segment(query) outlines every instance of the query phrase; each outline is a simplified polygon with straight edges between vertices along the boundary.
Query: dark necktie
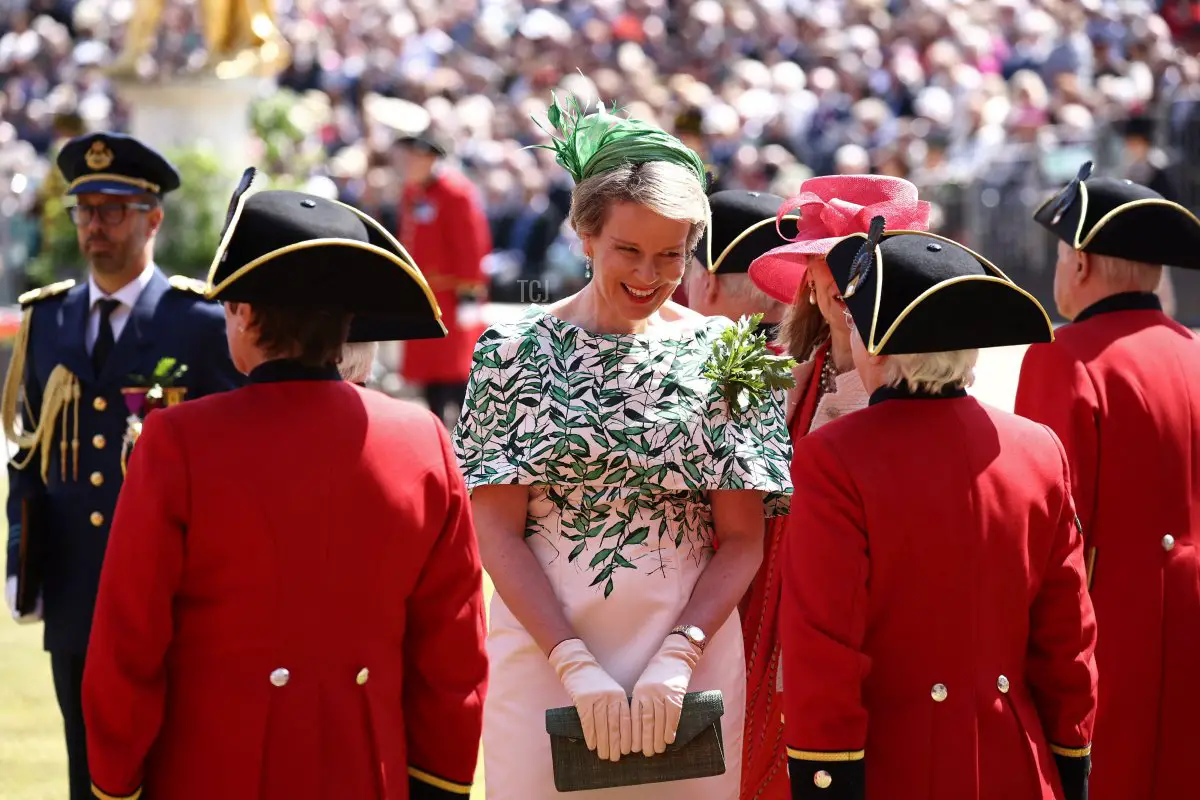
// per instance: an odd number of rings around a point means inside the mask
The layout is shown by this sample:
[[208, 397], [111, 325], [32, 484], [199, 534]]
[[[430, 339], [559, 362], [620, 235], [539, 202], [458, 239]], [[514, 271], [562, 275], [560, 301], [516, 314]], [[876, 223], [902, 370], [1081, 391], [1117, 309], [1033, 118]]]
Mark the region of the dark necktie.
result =
[[98, 335], [93, 347], [92, 356], [93, 367], [96, 375], [100, 374], [115, 344], [115, 339], [110, 317], [113, 312], [122, 304], [119, 300], [111, 299], [102, 299], [97, 302], [100, 312], [100, 318]]

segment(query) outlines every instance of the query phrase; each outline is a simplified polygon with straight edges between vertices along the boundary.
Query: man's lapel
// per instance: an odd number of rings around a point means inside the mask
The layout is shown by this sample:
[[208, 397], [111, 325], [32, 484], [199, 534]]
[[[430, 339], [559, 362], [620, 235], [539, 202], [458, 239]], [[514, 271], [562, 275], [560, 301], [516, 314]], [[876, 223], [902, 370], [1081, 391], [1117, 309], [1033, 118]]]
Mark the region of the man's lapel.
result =
[[62, 306], [61, 313], [60, 333], [58, 340], [57, 363], [62, 364], [82, 381], [89, 382], [95, 378], [86, 343], [86, 329], [89, 310], [89, 284], [85, 281], [76, 285], [69, 290]]

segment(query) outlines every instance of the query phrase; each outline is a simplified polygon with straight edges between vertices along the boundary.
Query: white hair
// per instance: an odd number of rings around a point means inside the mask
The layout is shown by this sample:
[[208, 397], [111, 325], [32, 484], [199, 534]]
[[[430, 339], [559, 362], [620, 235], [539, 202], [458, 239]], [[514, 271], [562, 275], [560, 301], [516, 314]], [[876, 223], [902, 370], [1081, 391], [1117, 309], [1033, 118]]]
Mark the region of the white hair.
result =
[[[732, 299], [765, 310], [781, 311], [786, 305], [775, 300], [766, 294], [755, 285], [748, 274], [742, 273], [725, 274], [717, 273], [716, 277], [721, 283], [723, 292], [727, 292]], [[703, 267], [697, 266], [696, 268], [703, 269]]]
[[979, 349], [888, 356], [883, 365], [885, 386], [895, 386], [905, 382], [911, 389], [918, 391], [936, 392], [953, 387], [969, 387], [974, 381], [974, 368], [978, 359]]
[[347, 343], [343, 345], [338, 367], [343, 380], [355, 383], [366, 383], [371, 376], [374, 362], [378, 349], [378, 342], [364, 342], [360, 343]]
[[1115, 288], [1150, 292], [1154, 292], [1160, 284], [1162, 276], [1162, 266], [1128, 260], [1106, 255], [1089, 254], [1090, 263], [1092, 267], [1105, 283]]

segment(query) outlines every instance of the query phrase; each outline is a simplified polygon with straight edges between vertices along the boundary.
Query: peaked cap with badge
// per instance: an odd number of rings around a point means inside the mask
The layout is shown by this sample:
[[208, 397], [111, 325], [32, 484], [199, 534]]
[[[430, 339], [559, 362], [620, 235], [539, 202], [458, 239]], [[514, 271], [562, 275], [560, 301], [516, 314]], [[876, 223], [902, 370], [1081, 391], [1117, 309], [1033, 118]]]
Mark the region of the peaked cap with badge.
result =
[[870, 355], [891, 355], [941, 352], [1053, 341], [1053, 330], [1050, 319], [1038, 301], [984, 257], [951, 240], [931, 233], [905, 230], [886, 232], [884, 217], [874, 217], [868, 234], [852, 234], [833, 247], [826, 260]]
[[1146, 187], [1128, 180], [1092, 175], [1093, 167], [1090, 161], [1083, 164], [1074, 180], [1040, 206], [1033, 219], [1078, 251], [1149, 264], [1200, 269], [1200, 220], [1191, 211]]
[[160, 197], [180, 187], [180, 175], [174, 166], [161, 154], [132, 136], [111, 132], [96, 132], [77, 137], [67, 142], [59, 152], [56, 162], [67, 183], [67, 195], [92, 193], [127, 195], [149, 193]]
[[349, 342], [408, 340], [446, 336], [439, 306], [422, 273], [402, 245], [375, 220], [347, 204], [294, 191], [272, 190], [247, 194], [256, 173], [252, 167], [246, 171], [231, 200], [226, 226], [208, 276], [208, 298], [223, 302], [242, 302], [353, 314]]
[[[745, 274], [756, 258], [771, 249], [785, 244], [795, 236], [799, 214], [786, 214], [780, 220], [776, 217], [785, 198], [774, 194], [740, 190], [722, 190], [708, 196], [712, 217], [711, 228], [712, 248], [708, 247], [709, 230], [705, 231], [696, 251], [705, 259], [708, 272], [719, 274]], [[711, 251], [711, 260], [706, 256]]]

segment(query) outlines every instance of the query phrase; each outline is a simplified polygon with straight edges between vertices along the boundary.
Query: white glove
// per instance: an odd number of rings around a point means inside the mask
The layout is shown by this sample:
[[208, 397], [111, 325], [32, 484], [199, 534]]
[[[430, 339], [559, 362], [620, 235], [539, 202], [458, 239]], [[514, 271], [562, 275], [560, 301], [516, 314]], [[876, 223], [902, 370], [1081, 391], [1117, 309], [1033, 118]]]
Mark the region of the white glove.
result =
[[42, 620], [43, 612], [43, 602], [41, 594], [38, 595], [34, 611], [23, 616], [18, 614], [16, 607], [18, 580], [16, 576], [11, 576], [6, 580], [5, 596], [6, 602], [13, 619], [20, 624], [32, 624]]
[[650, 661], [634, 688], [631, 709], [633, 723], [632, 740], [632, 751], [641, 751], [646, 757], [665, 752], [666, 746], [674, 742], [681, 717], [683, 700], [700, 653], [690, 641], [681, 635], [672, 634], [667, 636], [658, 652]]
[[603, 759], [615, 762], [623, 755], [631, 753], [631, 721], [628, 697], [623, 687], [607, 674], [590, 652], [582, 640], [575, 638], [559, 643], [550, 653], [549, 660], [578, 710], [587, 747]]

